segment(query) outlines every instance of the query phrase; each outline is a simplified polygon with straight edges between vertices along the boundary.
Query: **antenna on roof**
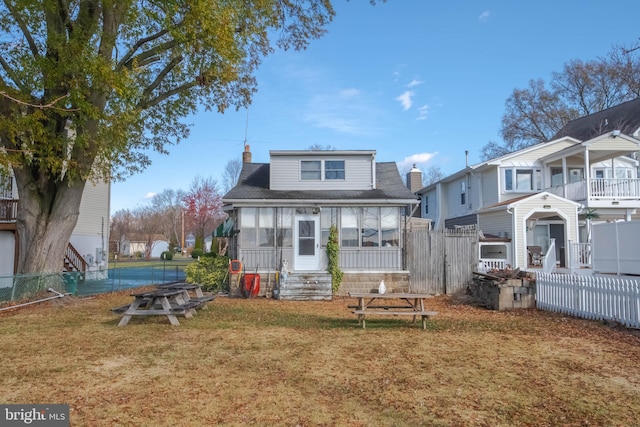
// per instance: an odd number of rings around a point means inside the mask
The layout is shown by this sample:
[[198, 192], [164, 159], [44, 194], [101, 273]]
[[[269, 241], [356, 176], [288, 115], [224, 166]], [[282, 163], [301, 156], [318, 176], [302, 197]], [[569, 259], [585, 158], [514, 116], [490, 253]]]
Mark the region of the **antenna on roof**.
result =
[[245, 150], [247, 146], [248, 130], [248, 124], [249, 118], [248, 109], [247, 107], [246, 113], [246, 117], [245, 132], [245, 136], [243, 144], [244, 144]]

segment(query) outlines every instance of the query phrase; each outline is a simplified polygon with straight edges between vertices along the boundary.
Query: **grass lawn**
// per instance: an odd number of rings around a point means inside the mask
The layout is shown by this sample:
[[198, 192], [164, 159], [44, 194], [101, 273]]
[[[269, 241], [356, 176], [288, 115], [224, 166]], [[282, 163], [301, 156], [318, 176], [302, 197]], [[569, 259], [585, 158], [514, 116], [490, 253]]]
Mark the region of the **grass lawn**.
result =
[[447, 296], [429, 300], [428, 308], [441, 313], [430, 321], [426, 332], [405, 318], [369, 318], [363, 331], [346, 306], [355, 301], [340, 297], [331, 302], [288, 302], [261, 298], [249, 300], [219, 297], [192, 319], [180, 318], [181, 326], [171, 326], [166, 318], [134, 318], [126, 327], [117, 327], [118, 319], [109, 309], [130, 302], [129, 291], [90, 298], [65, 298], [0, 313], [0, 345], [3, 363], [0, 378], [0, 403], [69, 403], [72, 426], [271, 426], [631, 426], [640, 424], [640, 338], [621, 328], [535, 310], [496, 312], [459, 304]]

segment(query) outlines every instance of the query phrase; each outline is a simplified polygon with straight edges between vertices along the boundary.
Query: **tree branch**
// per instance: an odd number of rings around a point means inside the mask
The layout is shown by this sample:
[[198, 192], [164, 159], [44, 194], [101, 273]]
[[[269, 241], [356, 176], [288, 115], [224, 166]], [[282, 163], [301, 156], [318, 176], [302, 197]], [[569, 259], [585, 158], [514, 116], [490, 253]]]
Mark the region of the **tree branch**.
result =
[[145, 44], [155, 40], [159, 38], [168, 33], [168, 29], [163, 29], [157, 33], [147, 37], [141, 39], [136, 42], [117, 65], [117, 69], [123, 68], [130, 60], [138, 49], [139, 49]]
[[37, 46], [32, 36], [31, 35], [25, 22], [15, 9], [13, 7], [9, 0], [4, 0], [5, 5], [15, 20], [26, 39], [31, 51], [35, 59], [40, 57]]
[[191, 81], [193, 82], [188, 82], [173, 89], [162, 93], [156, 97], [152, 99], [147, 100], [143, 100], [137, 104], [137, 108], [142, 110], [150, 108], [155, 106], [174, 95], [178, 94], [191, 88], [199, 84], [195, 81]]
[[27, 91], [19, 77], [5, 60], [3, 56], [1, 54], [0, 57], [0, 64], [7, 74], [7, 75], [21, 91], [25, 92]]
[[136, 61], [142, 63], [148, 59], [153, 57], [157, 55], [162, 52], [166, 52], [179, 44], [174, 40], [170, 40], [170, 41], [160, 44], [138, 55], [133, 57], [124, 64], [124, 67], [131, 69], [132, 64]]
[[183, 56], [181, 55], [172, 59], [158, 75], [154, 81], [146, 88], [144, 89], [143, 94], [145, 98], [149, 96], [154, 89], [158, 87], [167, 74], [178, 64], [183, 60]]

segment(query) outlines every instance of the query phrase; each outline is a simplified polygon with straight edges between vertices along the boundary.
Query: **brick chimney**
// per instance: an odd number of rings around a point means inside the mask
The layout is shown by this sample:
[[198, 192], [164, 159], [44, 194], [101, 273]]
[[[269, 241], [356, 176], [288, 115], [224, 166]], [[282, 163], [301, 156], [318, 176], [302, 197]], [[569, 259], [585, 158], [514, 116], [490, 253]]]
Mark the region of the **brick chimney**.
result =
[[251, 163], [252, 161], [252, 154], [250, 151], [250, 146], [247, 144], [245, 144], [244, 147], [244, 151], [242, 155], [242, 159], [243, 163]]
[[421, 170], [417, 168], [415, 164], [414, 164], [412, 169], [407, 173], [406, 180], [407, 186], [411, 192], [415, 193], [423, 187], [422, 182], [422, 174]]

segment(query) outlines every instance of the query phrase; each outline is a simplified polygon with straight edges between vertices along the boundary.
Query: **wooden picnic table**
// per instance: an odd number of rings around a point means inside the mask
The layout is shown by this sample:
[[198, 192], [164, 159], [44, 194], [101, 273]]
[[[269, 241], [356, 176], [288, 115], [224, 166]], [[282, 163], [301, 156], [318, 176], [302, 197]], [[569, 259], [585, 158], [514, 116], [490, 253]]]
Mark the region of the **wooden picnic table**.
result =
[[363, 329], [366, 327], [366, 315], [383, 315], [402, 316], [407, 315], [413, 317], [413, 323], [419, 316], [422, 321], [422, 326], [426, 331], [426, 322], [429, 317], [439, 314], [434, 311], [427, 311], [425, 308], [425, 300], [432, 297], [430, 294], [410, 293], [366, 293], [350, 292], [348, 296], [358, 299], [358, 305], [348, 305], [354, 314], [358, 315], [358, 322], [362, 325]]
[[201, 285], [196, 284], [178, 283], [171, 284], [158, 285], [157, 288], [160, 289], [179, 290], [183, 291], [183, 297], [187, 302], [194, 301], [200, 302], [202, 308], [206, 308], [206, 302], [214, 300], [215, 296], [211, 294], [205, 294], [203, 293]]
[[185, 299], [185, 291], [180, 289], [157, 289], [153, 291], [131, 294], [134, 298], [133, 302], [128, 306], [119, 307], [112, 310], [116, 313], [121, 313], [123, 316], [118, 326], [125, 326], [133, 316], [167, 316], [171, 324], [176, 326], [180, 324], [176, 316], [181, 314], [187, 318], [191, 318], [195, 312], [195, 309], [202, 304], [197, 301], [189, 301]]

